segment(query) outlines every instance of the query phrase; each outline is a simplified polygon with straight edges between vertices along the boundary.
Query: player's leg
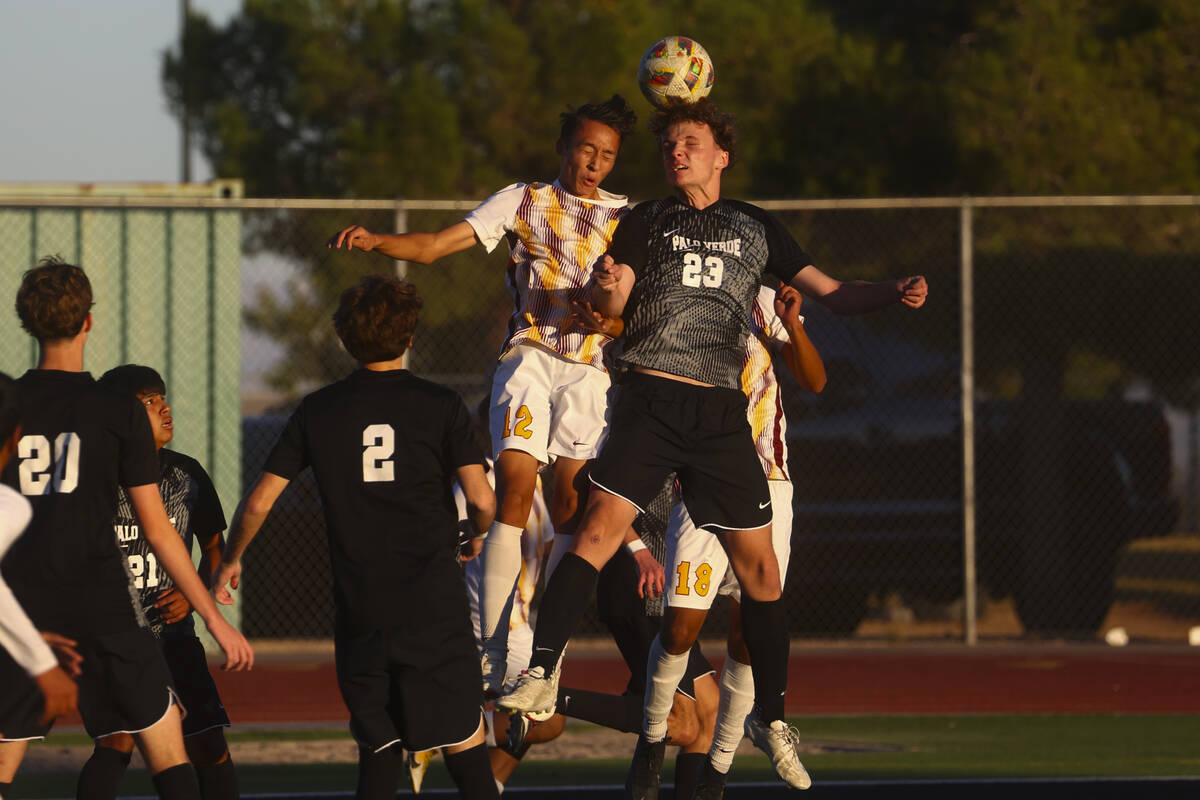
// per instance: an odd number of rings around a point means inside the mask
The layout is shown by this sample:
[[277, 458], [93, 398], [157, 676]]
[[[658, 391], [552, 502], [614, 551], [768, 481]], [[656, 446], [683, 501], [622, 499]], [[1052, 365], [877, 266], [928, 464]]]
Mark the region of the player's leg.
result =
[[449, 771], [461, 797], [473, 800], [499, 797], [499, 790], [493, 776], [487, 748], [484, 722], [481, 715], [476, 731], [465, 740], [441, 747], [448, 771]]
[[551, 496], [551, 518], [557, 534], [574, 535], [581, 521], [589, 486], [587, 464], [598, 456], [607, 434], [611, 380], [608, 374], [591, 366], [561, 360], [554, 369], [554, 379], [550, 397], [552, 420], [548, 452], [554, 463], [554, 484]]
[[697, 722], [697, 737], [682, 748], [675, 761], [675, 798], [691, 798], [696, 790], [708, 759], [707, 753], [711, 746], [719, 701], [719, 691], [714, 673], [709, 672], [693, 681], [695, 697], [695, 711]]
[[112, 800], [117, 797], [120, 782], [128, 767], [135, 744], [133, 736], [126, 733], [117, 733], [98, 738], [95, 742], [92, 754], [82, 767], [77, 780], [76, 800]]
[[498, 362], [493, 381], [489, 418], [490, 435], [495, 453], [496, 492], [498, 500], [497, 514], [485, 540], [481, 558], [484, 571], [480, 589], [480, 609], [481, 635], [484, 643], [481, 662], [485, 692], [491, 694], [500, 692], [506, 662], [507, 604], [522, 564], [521, 537], [532, 506], [538, 468], [549, 460], [548, 449], [552, 422], [550, 396], [556, 365], [554, 357], [535, 346], [517, 346], [510, 351]]
[[238, 795], [236, 775], [223, 730], [231, 724], [209, 670], [203, 645], [195, 636], [176, 638], [166, 638], [161, 641], [164, 656], [172, 675], [173, 684], [187, 713], [183, 721], [184, 744], [189, 759], [196, 771], [202, 797], [206, 800], [234, 800]]
[[[511, 715], [495, 714], [493, 722], [493, 731], [497, 746], [489, 750], [489, 754], [492, 771], [496, 781], [502, 785], [507, 782], [524, 756], [532, 745], [551, 741], [561, 735], [565, 727], [565, 717], [561, 714], [556, 714], [544, 722], [531, 722], [520, 715]], [[514, 723], [528, 727], [517, 737], [518, 741], [514, 742], [510, 725]]]
[[8, 796], [9, 790], [23, 759], [28, 746], [28, 740], [0, 740], [0, 797]]
[[181, 711], [177, 704], [172, 704], [163, 718], [150, 727], [135, 733], [134, 737], [159, 796], [165, 800], [177, 798], [200, 799], [199, 785], [183, 744]]

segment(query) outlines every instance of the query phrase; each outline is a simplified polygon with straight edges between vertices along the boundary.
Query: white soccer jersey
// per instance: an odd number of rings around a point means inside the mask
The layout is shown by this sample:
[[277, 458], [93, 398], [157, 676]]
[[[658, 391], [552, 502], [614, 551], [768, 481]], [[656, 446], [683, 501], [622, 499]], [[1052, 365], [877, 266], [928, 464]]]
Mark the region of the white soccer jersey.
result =
[[582, 199], [568, 192], [557, 183], [515, 183], [493, 194], [465, 218], [489, 253], [504, 239], [508, 241], [510, 252], [506, 281], [514, 300], [514, 313], [510, 319], [504, 353], [521, 342], [531, 342], [544, 346], [566, 358], [604, 370], [604, 351], [612, 338], [583, 329], [574, 321], [572, 303], [588, 301], [587, 287], [594, 263], [607, 251], [617, 224], [627, 210], [627, 198], [600, 190], [598, 200]]
[[789, 344], [790, 339], [774, 308], [775, 290], [762, 286], [751, 308], [751, 336], [747, 338], [746, 361], [740, 377], [741, 388], [748, 398], [748, 415], [758, 454], [768, 480], [790, 480], [787, 471], [786, 423], [779, 386], [772, 364], [772, 353]]

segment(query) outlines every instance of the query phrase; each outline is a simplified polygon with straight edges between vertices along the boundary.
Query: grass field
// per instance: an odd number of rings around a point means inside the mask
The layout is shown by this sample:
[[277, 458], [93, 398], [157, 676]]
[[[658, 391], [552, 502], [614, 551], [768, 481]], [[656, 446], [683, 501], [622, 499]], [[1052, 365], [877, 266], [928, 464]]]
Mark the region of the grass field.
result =
[[[958, 715], [805, 717], [791, 720], [800, 729], [805, 748], [813, 749], [802, 757], [816, 781], [1006, 778], [1041, 778], [1131, 776], [1200, 776], [1200, 715]], [[242, 794], [347, 791], [355, 784], [355, 767], [351, 764], [243, 765], [237, 767]], [[565, 761], [531, 761], [522, 765], [511, 782], [512, 786], [620, 784], [629, 763], [624, 757]], [[63, 798], [74, 796], [74, 773], [19, 774], [13, 798]], [[238, 742], [272, 740], [322, 742], [346, 737], [326, 730], [289, 730], [285, 731], [236, 731], [229, 734], [236, 762]], [[764, 756], [739, 756], [731, 776], [732, 783], [775, 780]], [[122, 795], [154, 795], [146, 773], [131, 769], [122, 786]], [[55, 734], [40, 748], [89, 744], [83, 734]], [[432, 789], [452, 785], [439, 759], [431, 768], [425, 784]], [[664, 768], [664, 781], [670, 782], [671, 763]]]

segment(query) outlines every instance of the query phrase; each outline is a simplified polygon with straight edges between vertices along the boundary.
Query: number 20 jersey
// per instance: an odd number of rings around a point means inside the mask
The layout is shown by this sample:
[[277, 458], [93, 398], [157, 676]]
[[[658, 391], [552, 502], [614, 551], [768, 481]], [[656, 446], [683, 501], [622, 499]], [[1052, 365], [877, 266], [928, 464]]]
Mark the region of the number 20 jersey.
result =
[[31, 501], [33, 520], [2, 562], [5, 578], [37, 627], [74, 637], [116, 632], [138, 626], [123, 557], [113, 534], [112, 521], [116, 513], [118, 487], [155, 484], [159, 476], [152, 432], [144, 409], [135, 397], [98, 386], [89, 373], [31, 369], [20, 378], [22, 431], [17, 453], [4, 471], [4, 481]]
[[737, 200], [722, 199], [703, 209], [694, 208], [673, 197], [640, 203], [619, 223], [609, 252], [615, 262], [629, 265], [637, 276], [626, 309], [622, 361], [718, 386], [739, 390], [749, 328], [750, 306], [767, 271], [786, 283], [811, 261], [783, 226], [771, 213]]

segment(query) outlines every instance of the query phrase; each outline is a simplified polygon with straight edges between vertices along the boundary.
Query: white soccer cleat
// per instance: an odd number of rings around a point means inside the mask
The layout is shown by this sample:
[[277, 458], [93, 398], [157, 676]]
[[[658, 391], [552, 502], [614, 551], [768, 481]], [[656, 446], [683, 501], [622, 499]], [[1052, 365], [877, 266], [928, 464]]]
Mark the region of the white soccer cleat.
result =
[[494, 698], [499, 696], [503, 690], [506, 671], [506, 652], [488, 648], [486, 644], [480, 652], [480, 658], [483, 694], [487, 698]]
[[413, 793], [419, 794], [427, 768], [436, 755], [436, 750], [427, 750], [416, 752], [408, 752], [406, 762]]
[[769, 756], [776, 772], [783, 781], [793, 788], [803, 790], [812, 786], [812, 780], [798, 757], [796, 746], [801, 739], [796, 728], [788, 725], [783, 720], [775, 720], [770, 725], [764, 724], [757, 709], [746, 718], [745, 727], [746, 734], [757, 747]]
[[513, 712], [519, 712], [539, 721], [549, 718], [555, 711], [560, 670], [555, 670], [547, 676], [543, 667], [537, 666], [521, 672], [513, 688], [496, 701], [497, 706]]

